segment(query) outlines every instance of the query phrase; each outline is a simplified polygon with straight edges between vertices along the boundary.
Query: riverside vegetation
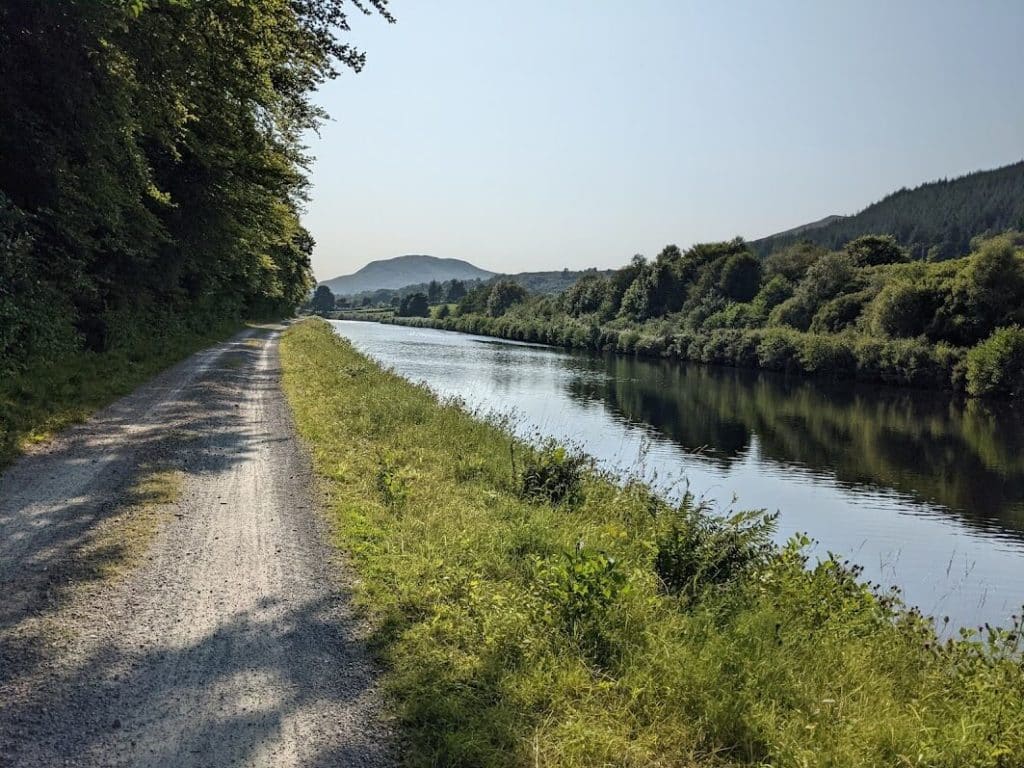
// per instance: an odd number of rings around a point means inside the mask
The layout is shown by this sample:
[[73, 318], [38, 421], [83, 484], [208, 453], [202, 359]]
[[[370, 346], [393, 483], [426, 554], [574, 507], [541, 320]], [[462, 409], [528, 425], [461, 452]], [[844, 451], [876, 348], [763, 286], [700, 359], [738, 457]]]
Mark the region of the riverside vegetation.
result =
[[637, 482], [616, 483], [571, 450], [552, 445], [526, 446], [512, 439], [501, 424], [482, 421], [374, 364], [317, 319], [286, 330], [281, 343], [284, 388], [326, 487], [338, 545], [350, 553], [359, 577], [358, 596], [371, 618], [397, 715], [409, 741], [406, 758], [413, 765], [734, 765], [1013, 766], [1024, 760], [1024, 685], [1019, 622], [1005, 630], [986, 627], [941, 639], [929, 620], [904, 607], [895, 592], [882, 592], [858, 580], [858, 569], [833, 557], [811, 564], [800, 536], [781, 548], [770, 543], [771, 518], [759, 513], [713, 513], [688, 498], [674, 507]]
[[891, 236], [864, 235], [833, 252], [808, 241], [789, 245], [762, 258], [743, 240], [696, 245], [684, 252], [669, 245], [650, 263], [640, 256], [610, 276], [586, 276], [558, 297], [527, 295], [520, 287], [501, 280], [472, 289], [451, 312], [445, 304], [429, 318], [394, 318], [389, 321], [597, 351], [604, 350], [815, 375], [966, 392], [972, 396], [1024, 397], [1024, 234], [1013, 229], [997, 236], [976, 237], [967, 256], [940, 261], [911, 260], [906, 250]]
[[10, 456], [25, 435], [66, 421], [126, 390], [162, 366], [238, 326], [243, 318], [288, 316], [313, 287], [309, 259], [314, 243], [298, 218], [308, 187], [303, 136], [326, 116], [310, 101], [311, 92], [342, 69], [361, 69], [364, 55], [337, 39], [348, 28], [345, 8], [375, 9], [388, 18], [385, 0], [348, 4], [341, 0], [212, 0], [200, 3], [153, 0], [90, 2], [10, 0], [0, 5], [0, 47], [5, 61], [0, 94], [0, 461]]

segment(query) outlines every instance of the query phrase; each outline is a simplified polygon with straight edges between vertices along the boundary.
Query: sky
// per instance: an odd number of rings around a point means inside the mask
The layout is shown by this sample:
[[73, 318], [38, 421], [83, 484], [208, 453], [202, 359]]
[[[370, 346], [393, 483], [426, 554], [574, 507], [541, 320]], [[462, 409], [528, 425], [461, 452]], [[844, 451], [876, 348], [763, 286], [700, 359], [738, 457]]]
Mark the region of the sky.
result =
[[366, 68], [331, 81], [314, 97], [333, 116], [308, 143], [315, 158], [306, 223], [317, 242], [312, 264], [319, 280], [355, 271], [370, 261], [412, 253], [458, 258], [497, 272], [618, 267], [638, 252], [652, 257], [665, 246], [741, 237], [755, 238], [838, 213], [853, 213], [897, 189], [1024, 159], [1024, 0], [805, 0], [754, 1], [623, 0], [390, 0], [398, 24], [355, 14], [346, 40], [367, 53]]

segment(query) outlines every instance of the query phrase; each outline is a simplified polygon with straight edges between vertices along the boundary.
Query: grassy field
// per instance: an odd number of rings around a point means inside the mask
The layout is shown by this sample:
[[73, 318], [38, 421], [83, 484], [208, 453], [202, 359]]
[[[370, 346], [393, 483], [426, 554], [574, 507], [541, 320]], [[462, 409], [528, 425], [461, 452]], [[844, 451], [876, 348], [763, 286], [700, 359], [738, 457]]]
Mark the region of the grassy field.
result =
[[1019, 651], [1019, 627], [965, 632], [966, 639], [938, 639], [930, 621], [904, 609], [894, 593], [881, 594], [859, 581], [857, 569], [836, 560], [808, 564], [801, 538], [780, 549], [767, 542], [771, 520], [757, 514], [716, 517], [688, 502], [672, 507], [636, 483], [621, 485], [593, 471], [586, 460], [556, 446], [530, 448], [514, 442], [499, 424], [487, 424], [379, 367], [332, 333], [327, 324], [313, 319], [286, 330], [281, 345], [285, 390], [326, 487], [338, 547], [349, 553], [359, 579], [358, 596], [372, 623], [393, 706], [407, 743], [405, 758], [410, 765], [715, 766], [1017, 766], [1024, 763], [1024, 672]]
[[28, 445], [45, 440], [56, 431], [83, 420], [100, 408], [128, 393], [155, 374], [196, 351], [228, 337], [240, 329], [240, 323], [226, 322], [200, 333], [168, 333], [158, 340], [146, 339], [135, 349], [122, 349], [103, 354], [82, 351], [69, 355], [58, 365], [39, 365], [5, 381], [0, 381], [0, 468], [11, 461]]

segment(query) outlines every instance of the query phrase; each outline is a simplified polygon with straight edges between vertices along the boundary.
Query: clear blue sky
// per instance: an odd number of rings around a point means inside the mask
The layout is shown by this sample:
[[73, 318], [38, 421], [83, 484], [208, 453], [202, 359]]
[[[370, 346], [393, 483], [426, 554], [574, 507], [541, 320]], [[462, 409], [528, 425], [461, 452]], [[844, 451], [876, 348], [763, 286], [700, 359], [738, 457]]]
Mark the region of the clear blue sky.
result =
[[353, 271], [370, 261], [413, 252], [460, 258], [497, 271], [620, 266], [637, 252], [653, 256], [667, 243], [687, 244], [739, 235], [754, 238], [835, 213], [852, 213], [899, 187], [1005, 164], [1024, 158], [1024, 0], [886, 0], [735, 2], [672, 0], [430, 0], [391, 0], [399, 22], [391, 27], [378, 17], [354, 19], [350, 40], [369, 55], [365, 71], [333, 81], [317, 97], [333, 118], [310, 143], [316, 158], [307, 224], [318, 242], [313, 265], [319, 280]]

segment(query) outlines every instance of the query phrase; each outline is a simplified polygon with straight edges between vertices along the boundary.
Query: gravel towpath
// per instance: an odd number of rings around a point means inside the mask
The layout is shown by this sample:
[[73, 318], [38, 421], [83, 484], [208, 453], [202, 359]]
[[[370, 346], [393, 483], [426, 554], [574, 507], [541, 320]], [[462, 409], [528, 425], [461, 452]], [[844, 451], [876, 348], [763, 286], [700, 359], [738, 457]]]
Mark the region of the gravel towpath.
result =
[[[328, 542], [307, 454], [297, 439], [281, 389], [277, 345], [279, 329], [249, 329], [228, 342], [200, 352], [10, 467], [0, 478], [0, 766], [385, 766], [394, 762], [389, 729], [383, 721], [374, 667], [364, 646], [363, 628], [349, 607], [346, 568]], [[154, 478], [171, 489], [150, 502], [144, 497]]]

